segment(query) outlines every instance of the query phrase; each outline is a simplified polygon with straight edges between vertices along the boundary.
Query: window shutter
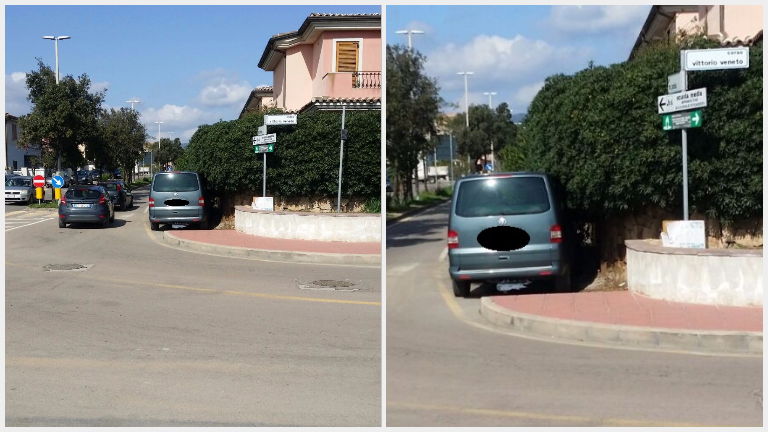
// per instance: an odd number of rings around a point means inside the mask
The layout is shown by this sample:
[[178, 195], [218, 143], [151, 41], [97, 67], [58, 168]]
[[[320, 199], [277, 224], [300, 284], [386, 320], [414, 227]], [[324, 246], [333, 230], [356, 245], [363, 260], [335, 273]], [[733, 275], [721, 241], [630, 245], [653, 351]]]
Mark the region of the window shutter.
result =
[[359, 52], [358, 42], [337, 42], [336, 49], [336, 72], [356, 72], [358, 64], [358, 50]]

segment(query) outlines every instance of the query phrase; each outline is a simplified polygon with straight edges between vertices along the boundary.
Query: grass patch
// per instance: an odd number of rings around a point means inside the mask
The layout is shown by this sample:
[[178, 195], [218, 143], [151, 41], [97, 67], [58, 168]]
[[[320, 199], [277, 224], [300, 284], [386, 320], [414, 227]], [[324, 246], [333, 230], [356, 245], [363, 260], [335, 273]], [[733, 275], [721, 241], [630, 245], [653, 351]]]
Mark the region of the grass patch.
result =
[[427, 192], [421, 193], [418, 200], [411, 200], [399, 203], [393, 203], [388, 199], [386, 210], [388, 214], [395, 214], [404, 213], [410, 210], [434, 204], [445, 201], [451, 197], [452, 191], [452, 187], [447, 188], [442, 188], [432, 192]]
[[30, 208], [58, 208], [58, 203], [55, 201], [51, 201], [49, 202], [44, 202], [40, 204], [34, 203], [27, 206]]

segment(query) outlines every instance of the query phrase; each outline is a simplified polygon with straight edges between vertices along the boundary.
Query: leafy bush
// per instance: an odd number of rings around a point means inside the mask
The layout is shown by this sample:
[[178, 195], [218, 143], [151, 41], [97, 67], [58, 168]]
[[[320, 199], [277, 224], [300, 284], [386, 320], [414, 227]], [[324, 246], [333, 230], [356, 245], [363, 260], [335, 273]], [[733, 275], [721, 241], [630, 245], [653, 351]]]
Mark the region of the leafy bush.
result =
[[365, 202], [364, 207], [364, 212], [369, 213], [381, 213], [381, 202], [380, 198], [371, 197]]

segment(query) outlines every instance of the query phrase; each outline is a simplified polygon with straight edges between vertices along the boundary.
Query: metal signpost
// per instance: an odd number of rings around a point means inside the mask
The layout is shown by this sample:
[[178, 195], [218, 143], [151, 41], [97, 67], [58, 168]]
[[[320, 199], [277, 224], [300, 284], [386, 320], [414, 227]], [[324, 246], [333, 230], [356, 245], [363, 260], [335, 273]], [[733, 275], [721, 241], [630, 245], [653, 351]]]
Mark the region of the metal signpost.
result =
[[346, 129], [344, 129], [345, 123], [345, 106], [342, 106], [342, 118], [341, 133], [340, 156], [339, 174], [338, 183], [337, 210], [337, 213], [341, 213], [340, 212], [341, 186], [342, 176], [343, 148], [344, 142], [347, 137]]
[[64, 183], [64, 182], [63, 178], [59, 175], [57, 175], [52, 178], [52, 185], [54, 189], [54, 199], [59, 200], [61, 199], [61, 189]]
[[680, 55], [680, 73], [668, 76], [668, 89], [671, 94], [659, 96], [657, 101], [658, 113], [663, 115], [663, 130], [670, 130], [681, 129], [682, 135], [683, 181], [683, 193], [684, 221], [689, 220], [688, 205], [687, 154], [687, 127], [701, 127], [701, 111], [697, 110], [686, 113], [671, 115], [672, 112], [687, 111], [707, 106], [706, 95], [706, 88], [687, 91], [687, 71], [698, 71], [749, 68], [749, 47], [744, 47], [734, 48], [690, 50], [681, 50]]
[[45, 184], [45, 178], [41, 175], [36, 175], [33, 179], [33, 185], [35, 186], [36, 190], [36, 199], [38, 199], [38, 203], [43, 197], [43, 191], [42, 189]]

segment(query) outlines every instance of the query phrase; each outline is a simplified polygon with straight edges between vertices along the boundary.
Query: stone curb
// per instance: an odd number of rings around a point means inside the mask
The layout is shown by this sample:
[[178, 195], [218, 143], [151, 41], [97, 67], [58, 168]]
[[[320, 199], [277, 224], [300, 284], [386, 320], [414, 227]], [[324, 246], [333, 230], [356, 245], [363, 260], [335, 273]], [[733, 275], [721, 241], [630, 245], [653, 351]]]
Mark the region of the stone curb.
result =
[[381, 266], [381, 254], [336, 254], [287, 251], [265, 250], [209, 244], [190, 240], [181, 239], [170, 232], [163, 231], [163, 240], [170, 245], [183, 249], [213, 254], [215, 255], [263, 260], [299, 263], [368, 266]]
[[637, 327], [566, 320], [539, 316], [515, 312], [500, 306], [493, 302], [491, 297], [483, 297], [481, 301], [480, 314], [492, 323], [500, 326], [509, 327], [519, 332], [554, 339], [642, 348], [661, 349], [671, 349], [696, 353], [716, 353], [762, 355], [762, 333], [752, 332], [711, 331], [705, 332], [675, 329]]

